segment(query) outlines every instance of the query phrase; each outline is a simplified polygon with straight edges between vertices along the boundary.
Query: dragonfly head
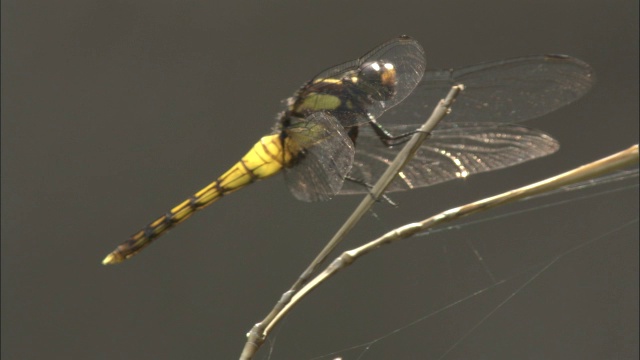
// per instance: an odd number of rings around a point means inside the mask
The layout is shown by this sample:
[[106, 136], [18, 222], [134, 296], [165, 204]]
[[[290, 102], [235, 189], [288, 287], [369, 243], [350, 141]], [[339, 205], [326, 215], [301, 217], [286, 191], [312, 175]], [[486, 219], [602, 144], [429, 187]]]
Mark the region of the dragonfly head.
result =
[[357, 78], [357, 83], [373, 100], [380, 101], [388, 100], [395, 94], [397, 82], [396, 75], [396, 69], [392, 63], [381, 61], [375, 61], [361, 65]]

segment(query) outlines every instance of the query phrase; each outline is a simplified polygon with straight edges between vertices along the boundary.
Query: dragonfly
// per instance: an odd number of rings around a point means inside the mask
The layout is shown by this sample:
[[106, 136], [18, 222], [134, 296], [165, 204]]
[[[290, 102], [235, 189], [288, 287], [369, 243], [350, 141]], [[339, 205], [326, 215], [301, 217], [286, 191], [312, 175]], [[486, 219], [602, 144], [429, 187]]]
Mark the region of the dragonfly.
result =
[[592, 68], [581, 60], [565, 55], [536, 55], [479, 64], [455, 70], [427, 70], [424, 50], [416, 40], [407, 36], [400, 36], [378, 46], [357, 59], [331, 67], [309, 80], [286, 101], [286, 109], [280, 113], [272, 133], [261, 138], [242, 159], [214, 181], [144, 227], [120, 245], [103, 260], [103, 264], [116, 264], [132, 257], [163, 234], [213, 202], [256, 181], [283, 172], [287, 184], [294, 197], [304, 201], [326, 200], [336, 195], [366, 193], [399, 151], [400, 147], [428, 116], [439, 100], [456, 84], [464, 84], [465, 90], [458, 97], [446, 121], [439, 125], [389, 186], [388, 192], [409, 190], [479, 173], [508, 167], [553, 153], [559, 148], [559, 143], [545, 132], [521, 126], [516, 123], [544, 115], [577, 100], [591, 88], [595, 78]]

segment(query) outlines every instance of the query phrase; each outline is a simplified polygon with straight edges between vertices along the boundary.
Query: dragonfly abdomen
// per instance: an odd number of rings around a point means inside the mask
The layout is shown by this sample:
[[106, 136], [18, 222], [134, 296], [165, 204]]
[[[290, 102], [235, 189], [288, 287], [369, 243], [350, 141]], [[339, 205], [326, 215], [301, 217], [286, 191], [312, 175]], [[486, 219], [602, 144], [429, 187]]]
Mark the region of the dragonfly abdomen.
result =
[[258, 142], [253, 147], [242, 159], [216, 180], [201, 190], [146, 226], [120, 245], [103, 260], [103, 264], [113, 264], [121, 262], [133, 256], [147, 246], [154, 240], [191, 216], [197, 211], [213, 203], [225, 195], [240, 189], [251, 183], [271, 176], [277, 173], [291, 162], [292, 155], [282, 147], [282, 140], [279, 134], [275, 134], [264, 137]]

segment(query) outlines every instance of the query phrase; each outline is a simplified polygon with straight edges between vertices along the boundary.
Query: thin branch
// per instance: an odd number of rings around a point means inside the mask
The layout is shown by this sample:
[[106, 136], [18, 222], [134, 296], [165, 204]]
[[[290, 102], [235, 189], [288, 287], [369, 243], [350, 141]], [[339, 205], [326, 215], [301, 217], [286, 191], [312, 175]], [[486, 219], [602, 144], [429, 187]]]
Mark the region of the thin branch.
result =
[[252, 358], [265, 340], [268, 333], [267, 329], [271, 329], [282, 316], [292, 298], [297, 297], [299, 289], [304, 286], [319, 266], [372, 206], [377, 201], [404, 166], [413, 156], [417, 150], [435, 127], [451, 110], [451, 106], [458, 95], [463, 89], [463, 85], [457, 85], [452, 87], [446, 98], [440, 101], [427, 121], [417, 131], [398, 154], [394, 160], [376, 183], [372, 189], [342, 226], [301, 275], [288, 291], [284, 293], [271, 311], [261, 322], [256, 324], [247, 335], [247, 341], [239, 359], [247, 360]]
[[329, 266], [295, 294], [290, 301], [269, 326], [264, 330], [266, 336], [271, 331], [273, 326], [284, 316], [305, 296], [326, 280], [355, 262], [359, 258], [384, 245], [389, 244], [442, 224], [479, 212], [484, 211], [546, 192], [553, 191], [562, 187], [595, 178], [625, 167], [637, 164], [639, 159], [637, 144], [628, 149], [553, 177], [516, 189], [445, 211], [419, 222], [408, 224], [391, 231], [377, 239], [357, 248], [345, 252], [332, 262]]

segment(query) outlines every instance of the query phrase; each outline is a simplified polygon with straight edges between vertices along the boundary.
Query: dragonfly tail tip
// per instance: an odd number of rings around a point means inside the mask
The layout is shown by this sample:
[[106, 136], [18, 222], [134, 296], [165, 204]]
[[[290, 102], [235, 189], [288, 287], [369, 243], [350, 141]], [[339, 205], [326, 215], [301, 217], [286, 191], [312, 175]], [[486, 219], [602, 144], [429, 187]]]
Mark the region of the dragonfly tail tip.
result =
[[110, 265], [119, 263], [123, 261], [124, 260], [122, 256], [119, 256], [119, 254], [110, 253], [103, 259], [102, 264], [105, 265]]

